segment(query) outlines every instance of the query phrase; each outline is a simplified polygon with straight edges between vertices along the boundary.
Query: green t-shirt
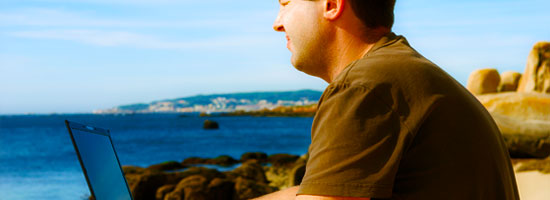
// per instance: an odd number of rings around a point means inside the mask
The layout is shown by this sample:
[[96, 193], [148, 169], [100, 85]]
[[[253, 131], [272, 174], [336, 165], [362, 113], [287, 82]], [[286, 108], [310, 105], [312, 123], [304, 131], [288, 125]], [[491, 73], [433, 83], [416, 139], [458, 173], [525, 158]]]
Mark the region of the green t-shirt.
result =
[[441, 69], [411, 48], [404, 37], [390, 33], [381, 39], [363, 58], [352, 63], [326, 88], [319, 102], [318, 109], [312, 127], [311, 142], [305, 176], [300, 186], [299, 194], [357, 197], [370, 197], [374, 199], [496, 199], [503, 200], [519, 198], [513, 170], [508, 153], [498, 128], [484, 107], [461, 85]]

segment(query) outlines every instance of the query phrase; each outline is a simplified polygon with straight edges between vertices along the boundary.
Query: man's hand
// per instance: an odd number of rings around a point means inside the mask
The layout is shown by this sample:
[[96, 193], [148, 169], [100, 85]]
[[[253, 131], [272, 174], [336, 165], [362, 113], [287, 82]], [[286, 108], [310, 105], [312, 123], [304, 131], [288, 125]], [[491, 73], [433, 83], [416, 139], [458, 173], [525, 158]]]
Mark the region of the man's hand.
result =
[[324, 196], [306, 195], [302, 195], [296, 196], [299, 186], [295, 186], [290, 188], [289, 188], [260, 197], [252, 200], [370, 200], [370, 198], [346, 197], [342, 197]]

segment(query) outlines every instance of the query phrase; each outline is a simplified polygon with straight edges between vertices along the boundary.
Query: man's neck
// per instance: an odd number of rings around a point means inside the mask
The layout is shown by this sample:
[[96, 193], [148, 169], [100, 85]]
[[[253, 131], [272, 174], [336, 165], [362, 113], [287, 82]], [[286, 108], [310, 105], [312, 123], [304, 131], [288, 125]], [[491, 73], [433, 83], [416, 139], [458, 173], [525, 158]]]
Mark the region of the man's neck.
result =
[[383, 36], [390, 31], [385, 29], [383, 30], [379, 30], [373, 31], [373, 34], [369, 35], [368, 38], [358, 36], [342, 30], [336, 32], [336, 38], [333, 44], [333, 50], [332, 55], [335, 55], [331, 59], [332, 62], [327, 70], [327, 76], [324, 80], [330, 83], [335, 80], [338, 75], [350, 64], [354, 61], [360, 59], [365, 55], [374, 47], [375, 43], [383, 37]]

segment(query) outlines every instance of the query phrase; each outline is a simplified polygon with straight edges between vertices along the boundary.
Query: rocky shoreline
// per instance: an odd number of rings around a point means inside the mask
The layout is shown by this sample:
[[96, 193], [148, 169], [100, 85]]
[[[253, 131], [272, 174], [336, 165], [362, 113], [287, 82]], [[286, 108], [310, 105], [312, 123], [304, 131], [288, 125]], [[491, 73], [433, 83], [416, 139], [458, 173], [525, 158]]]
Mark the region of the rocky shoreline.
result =
[[[255, 198], [273, 192], [300, 184], [305, 171], [307, 154], [301, 156], [286, 154], [277, 154], [269, 155], [259, 152], [244, 153], [239, 160], [224, 155], [213, 158], [190, 157], [180, 162], [176, 161], [169, 161], [145, 167], [127, 166], [122, 167], [130, 189], [135, 200], [155, 199], [160, 200], [190, 200], [194, 199], [209, 200], [241, 200]], [[544, 158], [529, 158], [513, 157], [512, 162], [517, 177], [521, 178], [525, 174], [536, 172], [544, 176], [550, 176], [550, 157]], [[226, 171], [203, 167], [205, 166], [236, 167]], [[518, 181], [518, 188], [526, 187]]]
[[[307, 155], [300, 156], [285, 154], [277, 154], [269, 155], [259, 152], [244, 153], [239, 160], [225, 155], [214, 158], [206, 158], [190, 157], [181, 162], [175, 161], [170, 161], [152, 165], [148, 167], [124, 166], [122, 167], [130, 189], [135, 200], [155, 199], [160, 200], [178, 200], [201, 199], [224, 200], [241, 200], [254, 198], [289, 187], [299, 184], [304, 174]], [[222, 171], [206, 167], [202, 165], [219, 166], [223, 167], [238, 166], [232, 170]]]

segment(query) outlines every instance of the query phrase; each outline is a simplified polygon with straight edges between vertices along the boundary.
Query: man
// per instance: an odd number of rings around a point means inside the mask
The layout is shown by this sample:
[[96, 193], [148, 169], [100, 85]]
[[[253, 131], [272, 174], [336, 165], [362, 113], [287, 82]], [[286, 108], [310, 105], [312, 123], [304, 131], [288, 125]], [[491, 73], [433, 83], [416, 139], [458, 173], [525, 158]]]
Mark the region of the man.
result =
[[300, 186], [294, 187], [261, 197], [260, 199], [414, 199], [519, 199], [510, 159], [500, 133], [491, 117], [479, 102], [457, 82], [441, 69], [417, 53], [407, 42], [405, 38], [392, 33], [394, 0], [280, 0], [280, 10], [274, 25], [274, 30], [286, 33], [287, 47], [292, 53], [291, 62], [297, 69], [313, 76], [319, 77], [330, 83], [320, 99], [317, 112], [312, 127], [312, 136], [305, 176]]

